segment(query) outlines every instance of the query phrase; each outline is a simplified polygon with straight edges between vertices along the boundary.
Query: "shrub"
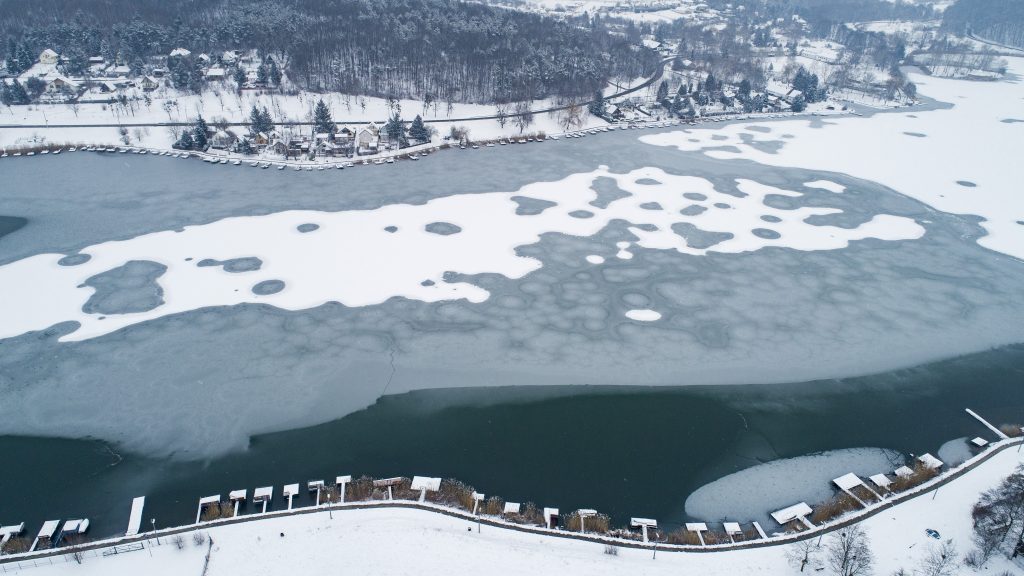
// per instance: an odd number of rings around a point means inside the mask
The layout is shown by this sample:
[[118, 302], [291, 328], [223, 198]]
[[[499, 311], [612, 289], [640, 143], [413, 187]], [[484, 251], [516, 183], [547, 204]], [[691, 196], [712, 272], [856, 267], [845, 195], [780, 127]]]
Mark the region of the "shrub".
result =
[[668, 542], [673, 544], [694, 545], [698, 545], [701, 543], [696, 532], [689, 531], [684, 528], [680, 528], [671, 532], [667, 536]]
[[889, 488], [894, 492], [904, 491], [924, 483], [938, 475], [939, 471], [925, 466], [918, 461], [914, 466], [912, 474], [907, 477], [898, 477]]
[[610, 526], [610, 518], [604, 514], [598, 514], [594, 516], [587, 516], [581, 523], [581, 519], [578, 513], [574, 511], [566, 516], [564, 524], [566, 530], [576, 532], [581, 532], [581, 525], [585, 528], [587, 533], [592, 533], [607, 534]]
[[706, 545], [721, 544], [727, 544], [732, 542], [725, 532], [719, 532], [711, 530], [705, 532], [703, 536]]
[[877, 496], [870, 490], [867, 487], [860, 485], [854, 487], [851, 491], [854, 495], [866, 503], [873, 503], [878, 501]]
[[838, 517], [848, 512], [858, 509], [859, 505], [853, 498], [844, 493], [839, 493], [832, 498], [816, 506], [811, 516], [811, 521], [816, 524], [823, 523]]
[[185, 540], [183, 535], [179, 534], [172, 538], [172, 542], [178, 550], [184, 549], [185, 545]]
[[520, 514], [507, 514], [506, 519], [515, 523], [541, 526], [545, 524], [542, 512], [534, 503], [529, 502], [520, 506]]
[[14, 554], [28, 551], [31, 545], [31, 541], [26, 537], [13, 537], [0, 548], [0, 552], [7, 554]]
[[611, 545], [605, 545], [604, 550], [604, 554], [614, 556], [618, 556], [618, 547]]
[[197, 531], [193, 533], [192, 538], [195, 546], [202, 546], [206, 541], [206, 537], [205, 533]]
[[1018, 437], [1022, 435], [1021, 428], [1020, 424], [1003, 424], [998, 427], [1001, 432], [1009, 437]]
[[499, 497], [493, 496], [486, 499], [481, 507], [484, 514], [495, 516], [502, 514], [504, 506], [504, 501]]
[[346, 500], [355, 501], [365, 501], [371, 499], [374, 492], [373, 480], [371, 477], [363, 476], [347, 485], [348, 494]]

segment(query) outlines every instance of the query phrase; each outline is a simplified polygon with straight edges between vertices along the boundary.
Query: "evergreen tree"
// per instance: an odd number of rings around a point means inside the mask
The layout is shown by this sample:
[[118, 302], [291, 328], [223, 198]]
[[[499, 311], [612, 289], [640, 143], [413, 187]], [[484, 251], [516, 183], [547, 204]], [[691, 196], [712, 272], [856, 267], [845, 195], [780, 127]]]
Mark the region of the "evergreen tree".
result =
[[390, 141], [400, 143], [405, 136], [405, 131], [404, 124], [396, 112], [388, 121], [385, 125], [384, 129]]
[[245, 71], [241, 67], [237, 67], [234, 72], [234, 81], [238, 84], [239, 88], [246, 82], [247, 77]]
[[22, 43], [18, 50], [17, 55], [19, 73], [24, 71], [33, 65], [35, 60], [29, 50], [27, 43]]
[[204, 150], [207, 148], [208, 140], [208, 128], [207, 124], [203, 118], [199, 116], [192, 131], [192, 139], [194, 143], [194, 148], [198, 150]]
[[266, 65], [260, 65], [257, 70], [257, 82], [261, 84], [267, 84], [268, 80], [268, 71]]
[[709, 73], [707, 78], [704, 84], [705, 89], [708, 93], [713, 94], [719, 90], [720, 86], [712, 73]]
[[248, 139], [242, 138], [236, 143], [235, 148], [236, 152], [247, 155], [255, 154], [255, 150], [251, 143]]
[[10, 106], [14, 103], [13, 99], [13, 95], [10, 86], [5, 82], [0, 82], [0, 103], [6, 106]]
[[417, 115], [411, 124], [409, 131], [409, 137], [420, 142], [426, 142], [430, 140], [430, 131], [425, 125], [420, 115]]
[[31, 100], [26, 90], [22, 84], [15, 79], [10, 86], [11, 100], [13, 104], [29, 104]]
[[314, 113], [314, 128], [316, 133], [324, 133], [333, 134], [336, 130], [336, 126], [333, 121], [331, 115], [330, 110], [321, 98], [316, 105]]
[[175, 148], [185, 150], [191, 150], [194, 146], [194, 142], [191, 131], [185, 129], [179, 139], [174, 145]]
[[604, 113], [605, 101], [602, 91], [597, 91], [593, 100], [588, 107], [590, 113], [595, 116], [602, 117]]
[[737, 94], [741, 101], [746, 101], [750, 96], [751, 88], [751, 84], [748, 80], [744, 78], [739, 85]]
[[668, 88], [667, 81], [662, 80], [657, 90], [656, 99], [659, 102], [663, 102], [667, 99], [668, 93]]
[[791, 108], [793, 112], [803, 112], [806, 108], [806, 100], [803, 94], [796, 96], [792, 104]]
[[8, 72], [12, 74], [17, 74], [21, 72], [17, 59], [17, 46], [12, 36], [8, 38], [6, 57], [5, 62]]
[[261, 119], [261, 124], [262, 128], [261, 131], [268, 133], [272, 132], [274, 128], [273, 120], [267, 108], [265, 106], [262, 110]]
[[274, 86], [279, 86], [281, 82], [282, 78], [282, 74], [275, 61], [271, 58], [269, 65], [268, 75], [271, 82]]

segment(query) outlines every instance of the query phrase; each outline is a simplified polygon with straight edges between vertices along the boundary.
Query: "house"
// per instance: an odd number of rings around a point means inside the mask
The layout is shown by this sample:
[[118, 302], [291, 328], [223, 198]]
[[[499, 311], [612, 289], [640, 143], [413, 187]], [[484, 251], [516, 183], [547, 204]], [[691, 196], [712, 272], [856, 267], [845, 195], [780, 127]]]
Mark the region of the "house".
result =
[[287, 157], [289, 152], [288, 144], [283, 141], [278, 139], [273, 141], [267, 145], [265, 151], [280, 156]]
[[218, 130], [210, 139], [211, 148], [222, 149], [228, 149], [239, 139], [231, 130]]
[[372, 154], [378, 151], [380, 144], [380, 136], [378, 127], [373, 122], [358, 130], [355, 137], [356, 141], [356, 147], [359, 154]]
[[211, 57], [205, 53], [201, 53], [197, 58], [199, 61], [205, 64], [209, 64], [211, 61]]
[[143, 90], [148, 91], [156, 90], [159, 86], [159, 82], [151, 76], [143, 76], [138, 84]]
[[166, 72], [163, 68], [154, 68], [151, 73], [152, 77], [155, 78], [162, 78], [165, 76]]
[[131, 72], [131, 68], [126, 65], [121, 65], [111, 68], [110, 72], [116, 76], [121, 77], [127, 77]]
[[105, 61], [103, 57], [101, 56], [91, 56], [93, 57], [89, 57], [88, 62], [90, 66], [92, 65], [103, 64]]
[[264, 132], [260, 132], [251, 137], [251, 141], [254, 146], [267, 146], [270, 142], [270, 136]]
[[222, 62], [226, 64], [232, 64], [238, 61], [242, 53], [238, 50], [230, 50], [224, 52], [221, 57]]
[[113, 82], [108, 81], [104, 81], [99, 83], [98, 88], [101, 93], [113, 93], [118, 91], [119, 87]]
[[184, 48], [179, 47], [171, 51], [169, 55], [171, 57], [180, 57], [184, 58], [190, 56], [191, 52]]
[[56, 65], [59, 59], [57, 53], [51, 49], [47, 48], [40, 53], [38, 60], [40, 64], [49, 65]]
[[353, 139], [354, 133], [350, 128], [346, 127], [342, 127], [333, 134], [333, 138], [335, 142], [349, 142]]
[[207, 70], [206, 75], [206, 79], [209, 81], [220, 81], [226, 79], [226, 71], [222, 68], [215, 67]]
[[51, 94], [66, 93], [76, 93], [80, 85], [63, 76], [58, 75], [51, 80], [46, 87], [46, 92]]

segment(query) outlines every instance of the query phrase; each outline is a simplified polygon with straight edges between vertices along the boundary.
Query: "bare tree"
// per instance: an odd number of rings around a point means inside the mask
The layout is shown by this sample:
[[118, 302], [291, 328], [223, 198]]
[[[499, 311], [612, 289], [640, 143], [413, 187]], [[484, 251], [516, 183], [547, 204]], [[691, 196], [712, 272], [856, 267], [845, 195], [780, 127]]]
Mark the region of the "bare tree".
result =
[[560, 113], [559, 123], [565, 132], [582, 125], [583, 111], [582, 107], [575, 103], [572, 103]]
[[951, 539], [945, 541], [940, 546], [936, 546], [931, 547], [922, 563], [922, 573], [926, 576], [953, 576], [958, 573], [958, 565], [959, 555]]
[[520, 135], [524, 132], [526, 128], [533, 124], [533, 120], [532, 103], [529, 101], [523, 101], [516, 103], [514, 110], [515, 116], [513, 120], [514, 125], [519, 129]]
[[504, 128], [507, 122], [508, 118], [508, 105], [504, 103], [498, 103], [495, 108], [496, 110], [495, 115], [498, 122], [501, 128]]
[[869, 540], [866, 534], [859, 525], [852, 525], [833, 532], [827, 547], [826, 559], [829, 566], [838, 576], [864, 576], [871, 573], [874, 560], [873, 554], [870, 549]]
[[806, 567], [810, 564], [816, 563], [821, 552], [820, 547], [814, 539], [805, 539], [794, 544], [787, 549], [786, 556], [788, 563], [795, 568], [799, 568], [800, 572], [804, 571]]

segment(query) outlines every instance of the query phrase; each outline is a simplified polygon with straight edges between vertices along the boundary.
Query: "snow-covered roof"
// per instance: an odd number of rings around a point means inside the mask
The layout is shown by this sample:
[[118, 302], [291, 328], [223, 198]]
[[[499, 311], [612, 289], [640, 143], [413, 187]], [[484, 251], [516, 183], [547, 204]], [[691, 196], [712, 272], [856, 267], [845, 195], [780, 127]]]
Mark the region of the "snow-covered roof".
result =
[[199, 501], [200, 506], [212, 504], [219, 503], [221, 499], [219, 494], [215, 495], [204, 497], [202, 497]]
[[239, 490], [234, 490], [229, 492], [229, 500], [233, 501], [238, 500], [245, 500], [247, 496], [247, 489], [241, 489]]
[[644, 526], [653, 527], [657, 527], [657, 522], [655, 519], [641, 518], [631, 518], [630, 522], [631, 526], [637, 527]]
[[906, 466], [901, 466], [894, 471], [895, 475], [900, 478], [907, 478], [913, 475], [914, 471], [910, 468]]
[[119, 65], [111, 69], [114, 74], [125, 75], [129, 74], [131, 72], [131, 68], [126, 65]]
[[700, 532], [709, 530], [706, 523], [685, 523], [685, 530], [693, 532]]
[[15, 536], [23, 532], [25, 527], [25, 523], [24, 522], [14, 525], [0, 526], [0, 537]]
[[307, 482], [307, 486], [308, 490], [312, 491], [316, 491], [323, 488], [325, 486], [325, 482], [322, 480], [312, 480]]
[[81, 534], [87, 531], [90, 523], [88, 519], [75, 519], [66, 521], [63, 528], [63, 532], [73, 533], [77, 533]]
[[47, 48], [40, 53], [39, 58], [41, 60], [45, 58], [56, 58], [58, 55], [54, 50]]
[[441, 478], [437, 478], [414, 476], [411, 485], [411, 489], [416, 490], [438, 491], [440, 487]]
[[733, 535], [742, 534], [742, 530], [739, 523], [735, 522], [724, 522], [723, 525], [725, 532], [729, 535]]
[[336, 484], [351, 483], [352, 479], [351, 475], [343, 475], [341, 476], [337, 476], [336, 479]]
[[225, 77], [226, 73], [224, 69], [215, 67], [207, 70], [206, 75], [207, 78], [216, 78]]
[[772, 518], [779, 524], [785, 524], [795, 519], [808, 516], [812, 513], [812, 509], [805, 502], [801, 502], [771, 513]]
[[943, 462], [929, 453], [927, 453], [918, 457], [918, 461], [919, 461], [929, 469], [938, 469], [943, 466]]
[[103, 63], [105, 59], [101, 56], [91, 56], [93, 57], [89, 57], [88, 61], [91, 63]]
[[60, 523], [60, 520], [49, 520], [45, 521], [38, 535], [39, 538], [52, 538], [56, 531]]
[[841, 490], [849, 490], [855, 487], [863, 484], [860, 478], [851, 472], [840, 477], [832, 480]]
[[176, 48], [170, 52], [170, 56], [175, 57], [175, 56], [186, 57], [192, 53], [190, 51], [184, 48], [180, 48]]
[[519, 514], [521, 506], [520, 503], [506, 502], [504, 506], [503, 513], [508, 514]]
[[875, 485], [881, 488], [888, 488], [893, 482], [884, 474], [876, 474], [869, 478]]
[[272, 499], [273, 493], [273, 486], [268, 486], [254, 489], [254, 500], [268, 499]]
[[977, 437], [973, 439], [972, 438], [971, 443], [978, 447], [983, 447], [987, 445], [988, 441], [983, 438], [979, 437]]
[[283, 487], [283, 493], [284, 497], [294, 496], [299, 493], [299, 483], [294, 483], [292, 484], [288, 484]]
[[542, 509], [545, 519], [552, 517], [550, 516], [555, 516], [559, 515], [559, 508], [552, 508], [546, 507]]

